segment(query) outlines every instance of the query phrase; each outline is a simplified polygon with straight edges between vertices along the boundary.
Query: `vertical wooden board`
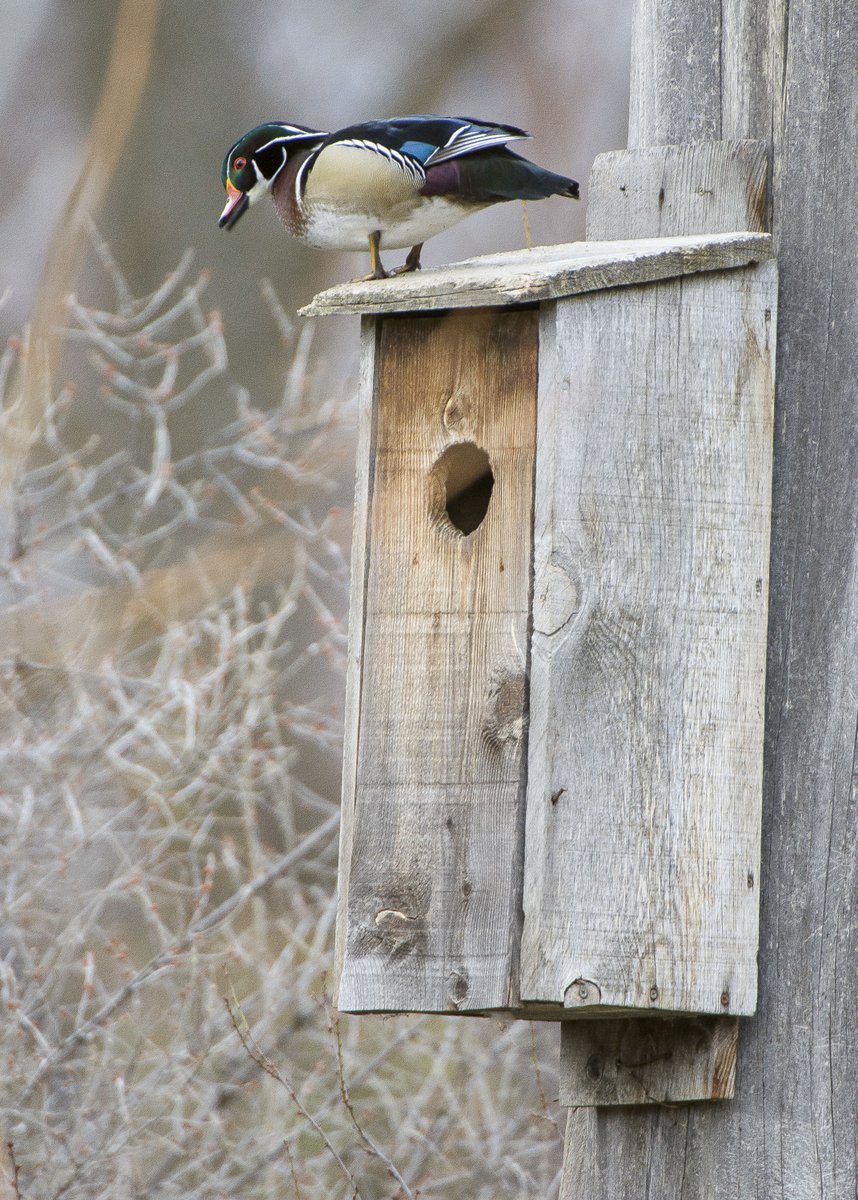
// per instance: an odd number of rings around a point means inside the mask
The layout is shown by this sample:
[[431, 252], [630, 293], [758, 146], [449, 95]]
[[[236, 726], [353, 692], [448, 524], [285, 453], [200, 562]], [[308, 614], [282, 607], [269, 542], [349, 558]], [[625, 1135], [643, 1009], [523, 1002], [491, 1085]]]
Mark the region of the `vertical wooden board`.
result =
[[[537, 311], [480, 311], [384, 320], [378, 349], [374, 457], [369, 513], [359, 712], [356, 767], [350, 858], [341, 921], [343, 957], [337, 1004], [344, 1010], [454, 1011], [493, 1008], [516, 1003], [523, 830], [525, 731], [537, 357]], [[448, 520], [435, 465], [449, 446], [471, 442], [489, 455], [495, 483], [483, 523], [465, 537]]]
[[536, 489], [531, 707], [521, 978], [522, 1001], [558, 1003], [587, 1012], [601, 1005], [653, 1011], [748, 1014], [755, 1008], [761, 778], [771, 474], [775, 267], [767, 265], [562, 301], [543, 317]]
[[349, 875], [354, 829], [354, 804], [357, 769], [358, 725], [364, 628], [363, 624], [368, 560], [369, 500], [371, 494], [374, 459], [376, 361], [380, 324], [374, 317], [363, 317], [361, 324], [361, 342], [353, 534], [351, 558], [346, 686], [345, 693], [341, 822], [340, 829], [338, 907], [335, 956], [335, 977], [340, 980], [345, 949], [346, 902], [349, 891]]
[[647, 1016], [643, 1018], [602, 1019], [567, 1021], [562, 1026], [559, 1102], [565, 1107], [686, 1103], [692, 1101], [730, 1099], [734, 1096], [739, 1018], [714, 1016], [668, 1018]]
[[628, 146], [637, 147], [723, 138], [770, 137], [773, 125], [773, 99], [780, 96], [787, 43], [784, 24], [785, 0], [640, 0], [635, 6], [632, 47]]
[[592, 167], [588, 188], [587, 239], [606, 240], [628, 237], [670, 237], [701, 233], [725, 233], [739, 230], [765, 232], [768, 228], [768, 144], [752, 140], [741, 140], [658, 146], [599, 154]]

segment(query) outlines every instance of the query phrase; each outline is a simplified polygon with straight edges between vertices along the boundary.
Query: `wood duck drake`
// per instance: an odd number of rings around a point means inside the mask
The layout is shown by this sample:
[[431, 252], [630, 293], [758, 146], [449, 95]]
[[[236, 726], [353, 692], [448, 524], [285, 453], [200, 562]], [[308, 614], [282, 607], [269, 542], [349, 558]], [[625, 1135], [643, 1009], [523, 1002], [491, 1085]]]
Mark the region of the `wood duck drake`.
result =
[[[218, 225], [231, 229], [249, 206], [270, 192], [280, 219], [289, 232], [312, 246], [353, 251], [369, 246], [372, 280], [419, 269], [423, 242], [473, 213], [500, 201], [541, 199], [553, 195], [578, 198], [578, 182], [542, 168], [510, 150], [507, 144], [531, 136], [521, 129], [468, 118], [422, 115], [364, 122], [331, 133], [284, 122], [270, 122], [257, 126], [237, 140], [226, 155], [221, 174], [228, 198]], [[380, 250], [411, 247], [403, 266], [388, 274], [381, 263]]]

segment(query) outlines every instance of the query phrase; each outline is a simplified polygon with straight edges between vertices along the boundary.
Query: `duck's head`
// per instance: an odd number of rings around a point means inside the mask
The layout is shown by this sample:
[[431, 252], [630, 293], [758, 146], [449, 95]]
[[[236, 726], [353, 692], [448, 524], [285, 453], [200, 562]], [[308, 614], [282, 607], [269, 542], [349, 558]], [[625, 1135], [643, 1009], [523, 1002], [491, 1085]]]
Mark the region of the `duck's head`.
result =
[[278, 176], [287, 163], [290, 153], [298, 146], [305, 148], [321, 143], [328, 134], [311, 128], [278, 122], [269, 122], [253, 128], [236, 141], [227, 153], [222, 166], [222, 181], [227, 193], [227, 202], [218, 221], [219, 227], [232, 228], [248, 207], [270, 192]]

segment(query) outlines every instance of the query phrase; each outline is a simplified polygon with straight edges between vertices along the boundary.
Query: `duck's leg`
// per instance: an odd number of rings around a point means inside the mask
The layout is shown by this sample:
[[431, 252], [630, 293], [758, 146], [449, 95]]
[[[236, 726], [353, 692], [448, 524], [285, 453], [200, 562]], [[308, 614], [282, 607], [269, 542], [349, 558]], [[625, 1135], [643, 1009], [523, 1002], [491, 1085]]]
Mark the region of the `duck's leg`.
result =
[[381, 231], [377, 230], [369, 235], [369, 242], [372, 271], [370, 277], [374, 279], [383, 279], [388, 277], [388, 274], [384, 268], [379, 255]]
[[379, 247], [381, 231], [376, 230], [369, 234], [368, 238], [372, 270], [370, 274], [358, 278], [352, 281], [356, 283], [372, 280], [376, 280], [388, 278], [389, 274], [384, 268], [380, 260]]
[[421, 269], [420, 257], [424, 243], [420, 243], [413, 246], [409, 252], [403, 265], [394, 269], [390, 274], [395, 275], [416, 271]]

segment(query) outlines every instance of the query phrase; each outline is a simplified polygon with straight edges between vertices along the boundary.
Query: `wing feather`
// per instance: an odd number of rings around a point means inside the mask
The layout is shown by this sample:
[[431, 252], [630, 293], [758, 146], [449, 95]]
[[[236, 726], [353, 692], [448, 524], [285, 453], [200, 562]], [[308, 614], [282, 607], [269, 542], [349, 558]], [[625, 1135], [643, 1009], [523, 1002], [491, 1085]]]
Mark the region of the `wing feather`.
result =
[[340, 143], [369, 150], [383, 156], [410, 176], [418, 186], [422, 186], [427, 168], [462, 156], [530, 137], [527, 132], [516, 127], [494, 124], [467, 117], [440, 117], [433, 114], [371, 121], [348, 127], [328, 136], [325, 145]]
[[478, 125], [470, 122], [461, 125], [453, 131], [445, 144], [433, 151], [425, 161], [427, 167], [477, 151], [505, 145], [512, 141], [530, 138], [530, 134], [512, 127]]

